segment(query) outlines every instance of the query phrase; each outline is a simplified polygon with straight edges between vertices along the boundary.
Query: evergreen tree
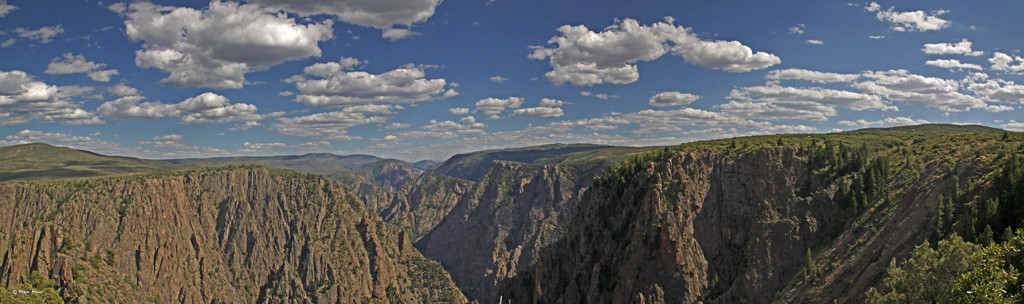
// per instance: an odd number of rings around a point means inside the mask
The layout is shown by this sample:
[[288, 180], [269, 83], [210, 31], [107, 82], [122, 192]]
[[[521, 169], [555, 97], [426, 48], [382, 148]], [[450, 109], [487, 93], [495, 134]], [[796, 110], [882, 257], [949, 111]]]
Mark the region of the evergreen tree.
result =
[[986, 245], [992, 243], [993, 243], [993, 230], [992, 230], [990, 225], [986, 225], [985, 228], [982, 233], [978, 240], [980, 244]]
[[951, 191], [952, 195], [951, 199], [956, 199], [960, 197], [961, 195], [961, 191], [960, 189], [958, 176], [954, 175], [951, 180]]
[[809, 283], [816, 279], [818, 274], [818, 270], [816, 265], [814, 262], [812, 253], [810, 248], [807, 248], [806, 255], [805, 264], [802, 272], [803, 272], [804, 281]]
[[953, 198], [949, 197], [945, 202], [943, 206], [944, 207], [943, 212], [943, 223], [945, 224], [944, 228], [946, 232], [952, 229], [954, 211]]
[[972, 218], [970, 223], [967, 226], [966, 239], [967, 241], [976, 242], [977, 233], [975, 227], [977, 224], [976, 218]]
[[941, 194], [938, 199], [938, 205], [933, 213], [932, 220], [933, 240], [940, 240], [944, 235], [943, 231], [945, 226], [943, 221], [945, 217], [944, 214], [945, 208], [944, 204], [945, 200]]

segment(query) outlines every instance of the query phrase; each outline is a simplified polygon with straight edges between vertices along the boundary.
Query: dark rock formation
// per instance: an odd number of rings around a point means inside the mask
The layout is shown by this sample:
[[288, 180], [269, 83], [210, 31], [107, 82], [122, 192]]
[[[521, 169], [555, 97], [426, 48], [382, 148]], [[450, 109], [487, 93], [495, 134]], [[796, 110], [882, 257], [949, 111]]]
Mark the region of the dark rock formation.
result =
[[350, 191], [319, 177], [245, 168], [61, 181], [46, 181], [0, 185], [0, 242], [0, 283], [11, 287], [24, 281], [32, 270], [58, 281], [57, 288], [63, 297], [72, 301], [245, 303], [462, 302], [466, 301], [437, 263], [428, 260], [412, 247], [410, 238], [398, 228], [385, 224]]
[[500, 281], [532, 265], [538, 250], [560, 238], [566, 222], [571, 218], [580, 189], [589, 184], [592, 175], [578, 176], [559, 166], [522, 164], [513, 162], [495, 161], [491, 167], [458, 202], [448, 215], [434, 230], [415, 244], [426, 256], [442, 263], [467, 297], [485, 303], [494, 303], [498, 301], [497, 288]]
[[468, 192], [474, 183], [470, 181], [446, 176], [438, 176], [425, 175], [412, 179], [405, 183], [399, 191], [393, 195], [393, 199], [390, 206], [380, 214], [385, 221], [404, 228], [410, 234], [410, 238], [415, 242], [424, 235], [434, 229], [449, 213], [463, 195]]
[[[863, 146], [851, 150], [833, 142], [824, 145], [803, 137], [799, 147], [773, 146], [777, 139], [747, 139], [743, 146], [711, 143], [695, 148], [684, 147], [635, 157], [616, 166], [594, 182], [577, 204], [577, 210], [563, 238], [538, 251], [533, 265], [500, 283], [500, 292], [492, 298], [519, 303], [796, 303], [863, 303], [867, 289], [880, 286], [890, 261], [905, 259], [914, 247], [929, 239], [956, 233], [965, 235], [979, 203], [997, 194], [998, 157], [985, 151], [1019, 151], [1021, 146], [1009, 146], [996, 140], [998, 132], [960, 135], [907, 133], [840, 138]], [[936, 225], [936, 208], [949, 208], [942, 214], [950, 214], [944, 225]], [[944, 195], [953, 205], [939, 205]], [[458, 265], [451, 269], [458, 283]], [[434, 256], [429, 247], [424, 254]], [[752, 142], [760, 147], [747, 147]]]

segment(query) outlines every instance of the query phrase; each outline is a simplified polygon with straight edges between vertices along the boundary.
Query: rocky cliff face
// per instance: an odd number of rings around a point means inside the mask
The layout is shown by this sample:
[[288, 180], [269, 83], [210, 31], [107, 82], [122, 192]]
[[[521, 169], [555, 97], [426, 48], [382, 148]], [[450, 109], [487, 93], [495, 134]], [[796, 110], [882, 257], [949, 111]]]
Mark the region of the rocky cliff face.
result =
[[371, 174], [374, 179], [374, 184], [379, 185], [392, 192], [397, 191], [405, 183], [410, 179], [420, 175], [421, 171], [417, 168], [406, 162], [395, 160], [383, 160], [379, 166], [373, 169]]
[[[535, 267], [506, 282], [502, 296], [509, 299], [547, 303], [564, 302], [625, 303], [639, 300], [646, 301], [682, 303], [698, 301], [712, 289], [721, 290], [723, 303], [744, 299], [755, 302], [764, 295], [788, 282], [800, 265], [805, 249], [813, 244], [820, 220], [832, 210], [827, 200], [795, 197], [792, 190], [807, 179], [803, 164], [795, 156], [793, 150], [769, 149], [737, 158], [709, 152], [690, 152], [665, 154], [657, 159], [626, 164], [630, 173], [598, 181], [582, 198], [578, 212], [565, 238], [542, 251]], [[722, 286], [711, 286], [710, 281], [721, 282]]]
[[[357, 196], [373, 211], [377, 214], [383, 217], [386, 211], [391, 205], [393, 200], [397, 198], [396, 194], [408, 180], [412, 179], [422, 173], [417, 169], [404, 162], [395, 160], [383, 160], [375, 163], [375, 167], [368, 172], [365, 177], [349, 172], [350, 177], [344, 178], [336, 178], [335, 180], [356, 191]], [[331, 178], [332, 174], [326, 177]]]
[[466, 302], [439, 264], [426, 259], [414, 248], [408, 234], [383, 222], [360, 202], [352, 192], [320, 178], [289, 173], [273, 173], [265, 169], [232, 169], [228, 170], [206, 170], [150, 176], [134, 176], [0, 185], [0, 242], [0, 283], [10, 286], [23, 282], [33, 269], [58, 281], [58, 292], [71, 301], [247, 303]]
[[381, 213], [382, 218], [387, 222], [403, 227], [415, 243], [423, 236], [434, 229], [449, 213], [463, 195], [467, 193], [474, 183], [470, 181], [446, 176], [438, 176], [425, 175], [412, 179], [405, 183], [398, 192], [394, 194], [389, 207]]
[[[565, 237], [538, 251], [534, 265], [502, 282], [498, 297], [516, 303], [777, 303], [863, 302], [866, 290], [879, 285], [890, 260], [905, 258], [914, 246], [937, 234], [964, 233], [973, 205], [993, 195], [993, 156], [983, 154], [992, 148], [943, 138], [932, 144], [922, 139], [920, 146], [901, 147], [899, 142], [884, 142], [870, 149], [804, 148], [779, 146], [758, 148], [675, 149], [636, 157], [611, 169], [583, 194]], [[957, 196], [950, 227], [936, 230], [933, 214], [956, 180], [968, 181], [955, 186], [965, 189]], [[830, 160], [818, 162], [815, 152]], [[921, 157], [936, 151], [940, 157]]]
[[513, 162], [495, 161], [487, 172], [459, 199], [458, 203], [437, 227], [415, 244], [426, 256], [442, 263], [467, 297], [485, 303], [498, 303], [497, 287], [500, 281], [531, 266], [538, 250], [560, 238], [566, 221], [571, 218], [580, 189], [590, 183], [593, 174], [578, 175], [560, 166], [526, 164]]

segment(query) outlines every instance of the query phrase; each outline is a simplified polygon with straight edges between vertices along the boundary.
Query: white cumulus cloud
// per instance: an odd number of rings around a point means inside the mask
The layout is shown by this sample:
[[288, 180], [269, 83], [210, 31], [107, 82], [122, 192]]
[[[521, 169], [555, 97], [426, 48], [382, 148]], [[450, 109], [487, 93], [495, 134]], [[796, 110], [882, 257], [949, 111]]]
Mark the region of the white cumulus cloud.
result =
[[854, 92], [814, 87], [806, 88], [787, 87], [776, 85], [768, 85], [734, 89], [727, 98], [735, 100], [716, 106], [727, 113], [741, 117], [774, 120], [794, 119], [818, 121], [837, 115], [837, 107], [847, 108], [858, 111], [874, 109], [881, 110], [895, 110], [895, 107], [882, 100], [879, 96]]
[[406, 108], [400, 105], [383, 105], [369, 104], [367, 105], [363, 105], [349, 106], [345, 107], [342, 111], [347, 112], [355, 112], [367, 114], [396, 114], [395, 110], [402, 110]]
[[564, 103], [563, 101], [555, 99], [547, 98], [542, 98], [540, 104], [539, 102], [539, 106], [544, 107], [561, 107]]
[[1015, 110], [1016, 109], [1010, 106], [998, 105], [990, 105], [985, 108], [986, 111], [994, 113], [1009, 111]]
[[61, 74], [86, 73], [105, 67], [105, 64], [100, 64], [89, 61], [82, 55], [74, 55], [70, 53], [66, 53], [62, 57], [54, 58], [49, 64], [44, 73], [51, 74]]
[[383, 30], [382, 36], [391, 39], [402, 39], [414, 34], [409, 28], [414, 24], [425, 21], [433, 15], [441, 0], [254, 0], [249, 2], [258, 3], [301, 13], [306, 15], [323, 14], [335, 15], [342, 22], [375, 28]]
[[136, 51], [136, 65], [145, 68], [155, 68], [170, 73], [160, 83], [178, 86], [191, 86], [223, 89], [243, 87], [246, 83], [245, 74], [254, 70], [264, 69], [287, 61], [322, 55], [318, 43], [333, 38], [332, 25], [330, 21], [302, 24], [284, 14], [274, 14], [258, 4], [241, 4], [233, 2], [211, 1], [208, 9], [198, 10], [186, 7], [160, 6], [145, 2], [134, 2], [126, 7], [115, 5], [110, 7], [125, 14], [125, 33], [132, 41], [144, 41], [143, 49]]
[[648, 103], [649, 105], [662, 107], [669, 106], [680, 106], [687, 105], [701, 98], [701, 96], [688, 93], [684, 93], [672, 91], [668, 91], [664, 92], [661, 92], [651, 97]]
[[152, 139], [156, 141], [180, 141], [184, 138], [183, 135], [175, 134], [168, 134], [166, 135], [153, 137]]
[[926, 65], [934, 66], [943, 68], [952, 69], [966, 69], [983, 70], [983, 67], [977, 64], [963, 63], [956, 59], [937, 59], [935, 60], [930, 60], [926, 61]]
[[860, 120], [852, 121], [843, 120], [838, 122], [838, 125], [859, 127], [876, 126], [886, 127], [910, 125], [927, 124], [931, 122], [922, 119], [918, 120], [906, 117], [891, 117], [876, 121], [869, 121], [861, 119]]
[[7, 3], [7, 0], [0, 0], [0, 18], [4, 17], [9, 13], [14, 10], [18, 8], [14, 6]]
[[991, 68], [994, 70], [1003, 71], [1011, 73], [1021, 74], [1024, 73], [1024, 57], [1017, 56], [1013, 56], [1000, 52], [995, 52], [992, 58], [988, 59], [991, 64]]
[[1024, 85], [1017, 84], [1013, 81], [997, 80], [989, 80], [979, 83], [977, 82], [968, 84], [966, 88], [977, 96], [985, 100], [990, 101], [1013, 104], [1024, 104]]
[[940, 55], [954, 54], [972, 56], [979, 56], [985, 53], [982, 51], [976, 51], [972, 50], [973, 43], [965, 38], [956, 43], [945, 43], [925, 44], [922, 50], [927, 54]]
[[901, 12], [895, 11], [893, 6], [886, 10], [882, 10], [880, 5], [874, 1], [866, 5], [865, 10], [869, 12], [875, 12], [878, 20], [890, 23], [892, 29], [898, 31], [928, 31], [939, 30], [950, 26], [950, 21], [943, 19], [937, 16], [947, 13], [947, 11], [941, 10], [930, 13], [925, 12], [921, 10]]
[[52, 26], [45, 26], [34, 30], [22, 28], [21, 27], [15, 28], [15, 32], [22, 38], [25, 38], [30, 40], [39, 42], [45, 44], [50, 43], [54, 37], [63, 33], [64, 31], [63, 27], [60, 24]]
[[783, 80], [805, 80], [818, 83], [849, 82], [861, 77], [859, 74], [842, 74], [838, 73], [824, 72], [794, 68], [788, 68], [790, 69], [774, 70], [769, 72], [766, 77], [770, 79]]
[[387, 125], [382, 128], [387, 129], [398, 129], [407, 128], [411, 127], [411, 125], [407, 123], [399, 123], [395, 122], [397, 123], [392, 123]]
[[548, 61], [553, 70], [545, 74], [548, 80], [556, 84], [590, 85], [607, 83], [624, 85], [639, 80], [639, 72], [635, 62], [656, 60], [668, 52], [682, 57], [688, 62], [705, 67], [733, 72], [742, 72], [769, 67], [782, 62], [777, 56], [763, 52], [754, 52], [748, 47], [736, 41], [720, 41], [702, 40], [688, 28], [674, 25], [670, 17], [664, 22], [658, 22], [651, 25], [642, 25], [634, 19], [624, 19], [600, 32], [595, 32], [582, 25], [564, 25], [558, 28], [561, 35], [552, 38], [546, 43], [553, 47], [533, 46], [529, 58]]
[[13, 70], [15, 71], [0, 71], [0, 125], [14, 125], [23, 124], [36, 119], [46, 122], [60, 122], [66, 124], [97, 124], [104, 123], [94, 113], [83, 110], [81, 105], [70, 102], [64, 99], [68, 95], [75, 95], [64, 92], [57, 86], [38, 81], [23, 71]]
[[387, 118], [382, 116], [367, 116], [362, 113], [356, 112], [336, 111], [332, 112], [318, 113], [305, 116], [295, 117], [286, 117], [278, 118], [276, 123], [271, 124], [280, 134], [316, 138], [331, 141], [348, 141], [361, 139], [361, 137], [349, 135], [347, 129], [359, 125], [385, 122]]
[[867, 93], [883, 96], [890, 100], [916, 104], [922, 106], [939, 108], [944, 111], [955, 112], [965, 111], [975, 108], [983, 108], [987, 106], [983, 101], [973, 96], [967, 95], [959, 92], [959, 81], [912, 74], [905, 70], [891, 70], [889, 71], [880, 71], [864, 72], [863, 77], [868, 79], [853, 85]]
[[[246, 122], [262, 120], [268, 116], [266, 115], [257, 114], [257, 106], [244, 103], [236, 103], [232, 104], [228, 98], [211, 92], [207, 92], [197, 96], [189, 98], [176, 105], [177, 109], [190, 113], [181, 118], [181, 123], [214, 123], [238, 121], [239, 122]], [[271, 116], [276, 115], [280, 114], [271, 114]]]
[[564, 115], [564, 111], [560, 108], [556, 107], [534, 107], [530, 108], [517, 109], [513, 111], [513, 115], [518, 116], [524, 117], [543, 118], [553, 118], [560, 117]]
[[519, 108], [523, 102], [523, 98], [519, 97], [511, 97], [504, 99], [494, 98], [492, 97], [479, 100], [475, 103], [476, 109], [472, 112], [475, 113], [489, 115], [496, 115], [501, 113], [508, 108]]
[[117, 69], [99, 70], [106, 66], [106, 64], [92, 62], [85, 59], [84, 55], [74, 55], [70, 53], [66, 53], [62, 57], [54, 58], [49, 64], [44, 73], [51, 74], [65, 74], [86, 73], [91, 80], [102, 82], [109, 82], [112, 76], [118, 74]]
[[105, 102], [97, 108], [97, 112], [106, 117], [122, 119], [133, 118], [156, 118], [178, 116], [179, 112], [178, 108], [174, 105], [160, 102], [140, 102], [146, 97], [135, 95], [131, 95], [122, 97], [112, 101]]
[[803, 24], [799, 24], [795, 26], [789, 28], [789, 32], [795, 34], [801, 35], [805, 33], [804, 28], [807, 26]]
[[580, 95], [585, 96], [592, 97], [600, 99], [605, 100], [612, 98], [618, 98], [618, 96], [616, 95], [611, 95], [604, 93], [595, 93], [588, 91], [583, 91], [579, 92]]
[[268, 143], [257, 143], [243, 142], [243, 148], [239, 149], [239, 152], [248, 153], [267, 152], [280, 148], [285, 148], [290, 147], [286, 144], [278, 142]]
[[300, 92], [293, 100], [311, 106], [338, 106], [363, 104], [406, 103], [414, 103], [446, 98], [457, 95], [454, 89], [446, 88], [449, 84], [444, 78], [427, 79], [423, 67], [410, 64], [379, 74], [373, 74], [363, 71], [351, 71], [341, 67], [346, 65], [342, 62], [334, 67], [316, 64], [307, 68], [304, 75], [294, 75], [285, 81], [293, 83]]
[[1006, 130], [1018, 132], [1024, 132], [1024, 123], [1016, 122], [1012, 122], [1010, 123], [1004, 124], [1003, 123], [1002, 128]]
[[120, 83], [110, 87], [106, 90], [112, 94], [119, 96], [125, 96], [140, 95], [139, 90], [124, 83]]

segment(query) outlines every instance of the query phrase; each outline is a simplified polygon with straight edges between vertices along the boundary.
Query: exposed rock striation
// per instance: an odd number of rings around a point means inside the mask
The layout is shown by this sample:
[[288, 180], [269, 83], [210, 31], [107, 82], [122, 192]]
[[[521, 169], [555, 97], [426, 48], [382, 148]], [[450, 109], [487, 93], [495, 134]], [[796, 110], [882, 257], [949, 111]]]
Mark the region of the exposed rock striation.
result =
[[[624, 303], [641, 299], [645, 301], [696, 302], [712, 288], [720, 288], [724, 302], [748, 301], [757, 302], [757, 296], [786, 284], [801, 264], [804, 250], [815, 242], [818, 222], [833, 210], [825, 198], [796, 198], [792, 190], [808, 179], [802, 164], [791, 149], [767, 149], [736, 158], [702, 151], [664, 154], [655, 160], [630, 162], [623, 166], [632, 166], [597, 182], [581, 199], [578, 212], [565, 238], [542, 251], [535, 266], [506, 283], [502, 296], [520, 301], [550, 303]], [[723, 286], [708, 286], [712, 277]]]
[[414, 247], [406, 232], [383, 222], [350, 191], [319, 177], [255, 168], [192, 171], [154, 175], [7, 184], [0, 185], [0, 240], [6, 246], [0, 246], [0, 285], [13, 286], [24, 281], [32, 270], [58, 281], [57, 288], [63, 297], [72, 301], [245, 303], [466, 302], [439, 264], [423, 257]]
[[444, 219], [458, 202], [461, 197], [469, 191], [474, 183], [470, 181], [446, 176], [421, 175], [406, 182], [398, 192], [394, 194], [389, 207], [381, 213], [382, 218], [387, 222], [403, 227], [414, 242], [419, 240], [422, 236], [431, 231]]
[[458, 202], [448, 215], [435, 229], [415, 244], [427, 257], [439, 261], [449, 272], [462, 291], [471, 299], [486, 303], [498, 303], [497, 286], [502, 280], [531, 266], [538, 250], [560, 238], [564, 230], [564, 224], [571, 218], [580, 189], [589, 184], [594, 174], [576, 174], [562, 166], [536, 165], [502, 161], [495, 161], [489, 169]]
[[[879, 287], [891, 260], [904, 260], [915, 246], [930, 239], [955, 233], [965, 235], [980, 202], [997, 195], [999, 157], [985, 151], [1020, 151], [1020, 145], [1007, 147], [994, 132], [968, 134], [925, 134], [909, 132], [880, 137], [872, 134], [843, 137], [835, 135], [786, 138], [801, 143], [785, 146], [782, 139], [746, 139], [743, 147], [721, 143], [698, 144], [637, 156], [610, 169], [582, 195], [564, 237], [538, 250], [533, 265], [501, 282], [497, 298], [516, 303], [782, 303], [863, 303], [867, 289]], [[949, 218], [936, 223], [937, 214], [947, 214]]]

